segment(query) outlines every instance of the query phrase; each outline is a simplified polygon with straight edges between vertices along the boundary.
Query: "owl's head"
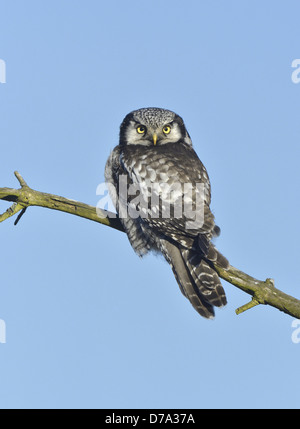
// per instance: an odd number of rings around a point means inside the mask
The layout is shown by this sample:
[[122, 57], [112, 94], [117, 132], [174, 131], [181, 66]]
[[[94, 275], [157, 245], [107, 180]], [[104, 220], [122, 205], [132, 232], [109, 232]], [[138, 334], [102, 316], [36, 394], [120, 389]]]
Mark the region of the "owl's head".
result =
[[192, 142], [181, 117], [173, 112], [165, 109], [157, 108], [144, 108], [133, 111], [126, 116], [123, 121], [120, 128], [120, 145], [130, 145], [159, 146], [168, 143], [184, 142], [191, 146]]

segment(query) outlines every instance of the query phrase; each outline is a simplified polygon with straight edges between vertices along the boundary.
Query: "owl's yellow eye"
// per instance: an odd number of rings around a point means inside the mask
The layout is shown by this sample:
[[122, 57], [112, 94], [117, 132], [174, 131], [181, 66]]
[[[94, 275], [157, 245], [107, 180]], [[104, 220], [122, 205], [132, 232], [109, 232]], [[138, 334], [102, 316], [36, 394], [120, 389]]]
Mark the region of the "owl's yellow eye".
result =
[[146, 131], [146, 127], [142, 125], [139, 125], [136, 129], [137, 133], [142, 134], [144, 134]]
[[169, 125], [165, 125], [167, 126], [164, 126], [162, 130], [165, 135], [166, 133], [166, 135], [170, 133], [171, 131], [171, 126]]

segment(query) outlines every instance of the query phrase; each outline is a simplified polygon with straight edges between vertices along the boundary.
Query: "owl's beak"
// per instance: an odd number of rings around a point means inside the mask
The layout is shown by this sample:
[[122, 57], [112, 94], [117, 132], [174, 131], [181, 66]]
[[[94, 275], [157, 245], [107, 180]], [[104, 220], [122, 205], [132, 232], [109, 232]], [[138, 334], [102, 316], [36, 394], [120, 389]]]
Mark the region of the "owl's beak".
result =
[[153, 136], [153, 140], [154, 146], [156, 146], [157, 140], [157, 134], [154, 133]]

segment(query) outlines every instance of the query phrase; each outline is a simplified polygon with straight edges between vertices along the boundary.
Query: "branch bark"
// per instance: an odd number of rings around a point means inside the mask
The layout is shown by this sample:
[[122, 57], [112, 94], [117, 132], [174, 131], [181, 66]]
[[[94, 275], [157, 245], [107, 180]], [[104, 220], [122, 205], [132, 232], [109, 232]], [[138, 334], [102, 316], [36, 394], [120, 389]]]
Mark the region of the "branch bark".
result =
[[[34, 190], [30, 188], [19, 173], [15, 171], [15, 175], [22, 187], [18, 189], [6, 188], [0, 188], [0, 199], [14, 203], [2, 214], [0, 214], [0, 222], [5, 220], [14, 215], [19, 214], [15, 222], [16, 225], [29, 206], [37, 206], [62, 211], [94, 221], [124, 232], [122, 225], [116, 214], [80, 202], [55, 195]], [[225, 270], [214, 263], [213, 267], [221, 278], [242, 290], [253, 297], [251, 301], [237, 309], [235, 313], [239, 314], [259, 304], [270, 305], [291, 316], [300, 319], [300, 300], [297, 299], [275, 288], [273, 280], [268, 278], [264, 281], [258, 280], [232, 266]]]

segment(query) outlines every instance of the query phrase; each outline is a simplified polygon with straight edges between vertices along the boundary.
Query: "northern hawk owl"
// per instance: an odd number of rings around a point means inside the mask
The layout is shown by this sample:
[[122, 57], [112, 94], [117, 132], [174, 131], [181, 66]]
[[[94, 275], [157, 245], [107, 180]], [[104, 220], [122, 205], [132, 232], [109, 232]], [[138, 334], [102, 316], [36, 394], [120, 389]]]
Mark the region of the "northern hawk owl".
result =
[[151, 250], [161, 253], [171, 266], [181, 291], [189, 300], [201, 317], [214, 318], [214, 306], [221, 307], [226, 304], [226, 297], [219, 278], [213, 267], [214, 261], [224, 268], [228, 268], [229, 262], [215, 247], [210, 241], [214, 236], [219, 235], [220, 229], [214, 222], [214, 217], [210, 209], [211, 194], [209, 177], [205, 168], [192, 147], [192, 141], [181, 117], [171, 111], [159, 108], [143, 108], [129, 113], [121, 123], [119, 145], [114, 148], [106, 164], [105, 177], [112, 199], [129, 240], [136, 253], [141, 257]]

